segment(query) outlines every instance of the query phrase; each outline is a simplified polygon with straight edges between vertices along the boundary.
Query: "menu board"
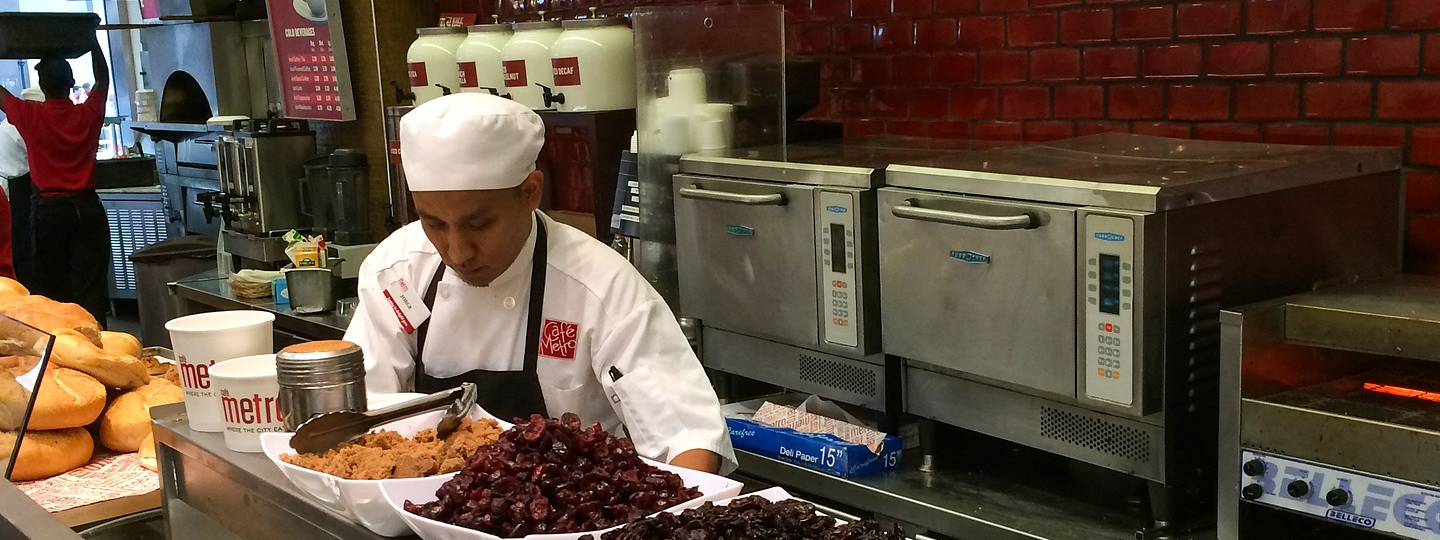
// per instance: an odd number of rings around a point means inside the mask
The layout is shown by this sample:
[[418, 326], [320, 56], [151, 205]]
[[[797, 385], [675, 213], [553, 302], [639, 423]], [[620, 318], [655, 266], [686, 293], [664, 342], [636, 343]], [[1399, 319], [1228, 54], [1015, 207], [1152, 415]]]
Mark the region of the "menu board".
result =
[[270, 28], [276, 56], [285, 117], [312, 120], [354, 120], [355, 110], [344, 44], [339, 0], [266, 0]]

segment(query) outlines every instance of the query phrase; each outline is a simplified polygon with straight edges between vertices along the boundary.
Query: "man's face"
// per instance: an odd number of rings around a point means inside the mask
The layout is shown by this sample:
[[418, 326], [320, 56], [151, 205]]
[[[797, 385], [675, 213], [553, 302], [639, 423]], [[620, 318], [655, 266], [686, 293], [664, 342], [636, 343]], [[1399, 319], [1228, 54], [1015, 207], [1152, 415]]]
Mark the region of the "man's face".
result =
[[537, 171], [530, 174], [520, 186], [501, 190], [412, 192], [423, 230], [438, 250], [445, 264], [471, 286], [487, 286], [513, 263], [531, 232], [533, 212], [539, 207], [544, 177]]

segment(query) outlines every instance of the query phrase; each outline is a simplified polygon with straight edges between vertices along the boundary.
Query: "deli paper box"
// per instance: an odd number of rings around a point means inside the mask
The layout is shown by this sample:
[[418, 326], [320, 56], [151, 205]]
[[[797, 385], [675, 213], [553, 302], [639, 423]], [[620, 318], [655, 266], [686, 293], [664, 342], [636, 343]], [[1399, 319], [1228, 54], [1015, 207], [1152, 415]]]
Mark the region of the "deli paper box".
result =
[[884, 438], [878, 454], [863, 444], [853, 443], [828, 434], [803, 433], [789, 428], [779, 428], [747, 419], [731, 417], [726, 419], [733, 447], [844, 478], [877, 473], [897, 469], [901, 458], [903, 442], [900, 436], [889, 435]]

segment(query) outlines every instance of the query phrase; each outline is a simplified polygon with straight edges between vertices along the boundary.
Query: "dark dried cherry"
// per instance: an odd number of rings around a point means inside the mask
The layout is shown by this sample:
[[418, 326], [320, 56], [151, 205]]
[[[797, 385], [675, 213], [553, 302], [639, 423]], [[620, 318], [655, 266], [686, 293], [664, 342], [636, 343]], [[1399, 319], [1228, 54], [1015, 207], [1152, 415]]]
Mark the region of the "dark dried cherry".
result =
[[423, 504], [405, 503], [406, 512], [508, 538], [542, 533], [551, 534], [591, 531], [625, 524], [699, 496], [697, 489], [685, 487], [681, 477], [642, 462], [630, 440], [611, 437], [597, 424], [583, 428], [577, 415], [567, 413], [557, 420], [534, 415], [504, 433], [496, 443], [477, 449], [460, 472], [436, 491], [437, 500]]
[[[760, 497], [751, 496], [732, 501], [726, 507], [709, 503], [677, 514], [665, 513], [634, 521], [623, 527], [603, 534], [600, 540], [751, 540], [756, 538], [795, 540], [903, 540], [904, 534], [898, 526], [888, 529], [871, 520], [839, 524], [832, 518], [817, 514], [814, 505], [793, 499], [774, 503]], [[584, 535], [579, 540], [595, 540], [594, 535]]]

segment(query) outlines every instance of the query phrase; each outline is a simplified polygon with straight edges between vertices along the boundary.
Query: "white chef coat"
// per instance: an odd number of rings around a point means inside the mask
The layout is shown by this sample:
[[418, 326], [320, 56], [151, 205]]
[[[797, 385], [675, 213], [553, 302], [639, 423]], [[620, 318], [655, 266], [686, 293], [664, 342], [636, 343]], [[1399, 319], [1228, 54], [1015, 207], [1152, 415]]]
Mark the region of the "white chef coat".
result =
[[[704, 449], [722, 457], [722, 474], [735, 469], [735, 457], [714, 390], [666, 303], [626, 260], [604, 244], [574, 228], [545, 218], [548, 250], [540, 351], [536, 371], [550, 416], [574, 411], [586, 424], [598, 422], [609, 432], [617, 433], [623, 422], [640, 454], [667, 463], [686, 450]], [[427, 373], [436, 378], [454, 377], [472, 370], [513, 371], [523, 369], [531, 268], [536, 235], [533, 224], [529, 240], [509, 268], [486, 287], [469, 286], [448, 268], [437, 289], [423, 361]], [[402, 278], [408, 286], [407, 298], [418, 304], [442, 260], [417, 221], [398, 230], [378, 245], [361, 266], [358, 285], [359, 305], [344, 338], [364, 348], [367, 366], [367, 389], [374, 393], [405, 391], [413, 386], [416, 335], [407, 332], [384, 292]], [[613, 366], [623, 375], [614, 383], [608, 373]]]
[[[27, 174], [29, 170], [25, 145], [18, 131], [6, 118], [5, 120], [0, 120], [0, 180], [6, 180]], [[8, 194], [8, 181], [2, 182], [5, 190]]]

